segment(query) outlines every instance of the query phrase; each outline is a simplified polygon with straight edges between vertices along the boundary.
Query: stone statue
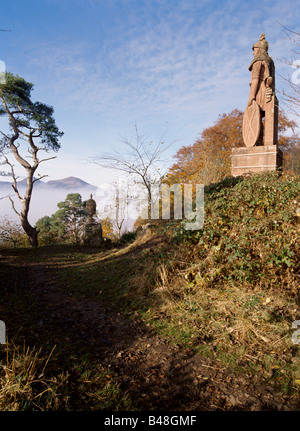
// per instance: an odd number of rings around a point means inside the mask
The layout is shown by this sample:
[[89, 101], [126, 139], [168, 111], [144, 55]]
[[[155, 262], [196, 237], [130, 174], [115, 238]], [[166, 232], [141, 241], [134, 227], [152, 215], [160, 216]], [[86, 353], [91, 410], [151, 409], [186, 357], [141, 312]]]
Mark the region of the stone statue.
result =
[[243, 136], [244, 142], [247, 147], [258, 145], [263, 145], [268, 146], [273, 145], [277, 145], [278, 125], [278, 101], [275, 94], [275, 66], [273, 61], [268, 54], [268, 43], [265, 38], [264, 32], [253, 46], [253, 52], [254, 58], [249, 67], [251, 74], [250, 92], [247, 107], [244, 114], [243, 123]]
[[91, 194], [90, 197], [90, 198], [86, 203], [86, 211], [89, 217], [89, 221], [92, 222], [93, 220], [94, 215], [96, 214], [96, 203]]
[[86, 211], [88, 215], [88, 220], [83, 227], [81, 234], [81, 239], [84, 245], [92, 247], [99, 247], [103, 245], [104, 241], [102, 234], [102, 228], [101, 224], [99, 220], [95, 220], [94, 216], [96, 215], [96, 203], [91, 194], [89, 199], [86, 203]]

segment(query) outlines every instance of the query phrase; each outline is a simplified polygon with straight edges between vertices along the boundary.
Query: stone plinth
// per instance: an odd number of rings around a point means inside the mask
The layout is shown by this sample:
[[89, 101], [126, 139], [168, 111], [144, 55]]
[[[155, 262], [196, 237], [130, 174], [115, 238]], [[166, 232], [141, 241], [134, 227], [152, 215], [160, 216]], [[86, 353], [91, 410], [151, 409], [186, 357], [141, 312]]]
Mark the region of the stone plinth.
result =
[[93, 220], [88, 222], [83, 226], [83, 228], [81, 232], [81, 238], [83, 245], [93, 247], [100, 247], [103, 245], [104, 241], [102, 235], [102, 227], [100, 222], [95, 222], [97, 221]]
[[283, 157], [282, 152], [276, 145], [272, 145], [268, 146], [258, 146], [250, 147], [232, 148], [232, 168], [231, 170], [232, 176], [237, 176], [242, 175], [248, 173], [258, 173], [264, 171], [273, 171], [278, 169], [282, 167], [282, 161]]

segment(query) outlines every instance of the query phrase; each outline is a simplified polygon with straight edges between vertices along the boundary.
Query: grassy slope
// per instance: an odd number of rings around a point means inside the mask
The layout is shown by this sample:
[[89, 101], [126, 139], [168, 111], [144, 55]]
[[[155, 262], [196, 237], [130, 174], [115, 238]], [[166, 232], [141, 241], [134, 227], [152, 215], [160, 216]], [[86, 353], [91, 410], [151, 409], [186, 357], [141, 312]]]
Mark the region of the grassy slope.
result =
[[[44, 262], [64, 289], [78, 296], [99, 298], [131, 318], [141, 320], [160, 334], [181, 347], [215, 359], [239, 373], [255, 374], [260, 381], [273, 381], [281, 391], [294, 394], [300, 391], [300, 363], [299, 346], [292, 343], [292, 321], [300, 319], [299, 294], [299, 218], [298, 214], [300, 185], [299, 178], [271, 173], [264, 173], [248, 179], [230, 179], [207, 188], [205, 200], [205, 224], [200, 232], [186, 231], [181, 223], [170, 223], [165, 231], [162, 243], [150, 249], [140, 247], [136, 244], [124, 249], [101, 252], [71, 248], [43, 248], [36, 250], [22, 250], [10, 251], [11, 263], [17, 267], [21, 263]], [[114, 402], [124, 408], [129, 402], [121, 401], [122, 394]], [[2, 267], [3, 280], [9, 275]], [[157, 229], [161, 235], [165, 227], [161, 225]], [[19, 304], [16, 309], [21, 311], [23, 306]]]
[[[299, 391], [300, 363], [299, 346], [291, 341], [292, 322], [300, 318], [299, 295], [300, 291], [299, 214], [300, 180], [296, 177], [274, 173], [265, 173], [245, 179], [229, 179], [207, 188], [205, 198], [205, 224], [200, 232], [185, 231], [182, 225], [177, 226], [170, 246], [156, 253], [159, 264], [152, 255], [149, 260], [149, 276], [156, 270], [158, 282], [145, 290], [149, 309], [144, 315], [159, 331], [201, 353], [217, 358], [238, 371], [258, 374], [262, 380], [272, 380], [286, 391]], [[136, 286], [140, 286], [138, 274]], [[148, 279], [144, 271], [143, 278]]]

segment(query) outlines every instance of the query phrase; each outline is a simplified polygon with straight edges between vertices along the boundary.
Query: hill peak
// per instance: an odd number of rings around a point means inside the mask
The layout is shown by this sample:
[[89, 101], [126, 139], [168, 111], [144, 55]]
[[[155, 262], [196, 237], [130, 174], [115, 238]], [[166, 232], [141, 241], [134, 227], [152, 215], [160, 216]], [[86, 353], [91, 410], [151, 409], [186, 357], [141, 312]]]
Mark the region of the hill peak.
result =
[[57, 187], [62, 187], [66, 188], [67, 187], [79, 187], [77, 188], [86, 187], [95, 187], [80, 178], [79, 178], [72, 176], [70, 176], [65, 178], [57, 180], [51, 180], [44, 184], [48, 185], [46, 186]]

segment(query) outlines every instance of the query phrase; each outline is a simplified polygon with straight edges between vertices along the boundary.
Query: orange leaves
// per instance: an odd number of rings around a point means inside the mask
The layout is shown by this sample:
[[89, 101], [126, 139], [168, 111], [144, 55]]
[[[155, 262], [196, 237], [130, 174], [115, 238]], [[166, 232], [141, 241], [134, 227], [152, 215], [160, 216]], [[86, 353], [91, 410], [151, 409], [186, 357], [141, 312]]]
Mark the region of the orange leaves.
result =
[[237, 146], [244, 146], [242, 139], [242, 121], [243, 113], [236, 109], [229, 114], [220, 115], [214, 125], [205, 129], [193, 145], [182, 147], [175, 156], [176, 162], [171, 168], [168, 175], [168, 180], [170, 183], [182, 181], [189, 182], [195, 182], [207, 184], [220, 181], [230, 173], [230, 160], [231, 148]]
[[[219, 115], [213, 126], [204, 129], [200, 136], [192, 145], [184, 146], [178, 151], [174, 157], [176, 161], [170, 169], [166, 181], [170, 184], [178, 182], [210, 184], [218, 182], [230, 175], [231, 167], [231, 149], [234, 147], [245, 147], [242, 136], [242, 130], [243, 112], [237, 109], [235, 109], [228, 114]], [[291, 158], [290, 154], [299, 143], [299, 137], [294, 132], [296, 125], [294, 121], [289, 120], [283, 112], [279, 110], [279, 122], [278, 126], [279, 134], [279, 144], [285, 151], [285, 158]], [[292, 130], [294, 136], [287, 136], [285, 132]]]

